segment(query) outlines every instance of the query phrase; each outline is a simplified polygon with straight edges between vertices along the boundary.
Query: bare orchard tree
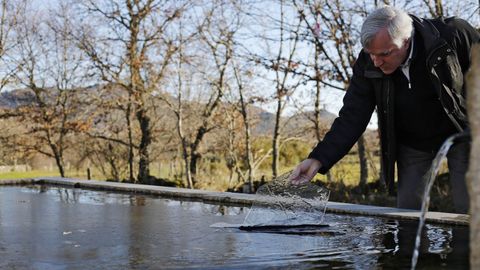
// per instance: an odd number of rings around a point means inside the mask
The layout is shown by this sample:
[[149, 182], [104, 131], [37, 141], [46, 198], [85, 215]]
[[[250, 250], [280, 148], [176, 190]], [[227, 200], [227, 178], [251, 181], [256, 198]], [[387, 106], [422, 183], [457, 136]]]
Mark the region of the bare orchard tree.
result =
[[2, 0], [0, 3], [0, 61], [0, 90], [3, 90], [5, 86], [12, 82], [13, 76], [18, 68], [18, 63], [12, 60], [11, 56], [15, 53], [16, 44], [15, 35], [15, 28], [22, 20], [21, 18], [24, 7], [27, 3], [25, 0]]
[[[23, 134], [17, 134], [26, 138], [21, 146], [25, 152], [32, 151], [37, 152], [54, 159], [61, 176], [65, 177], [65, 166], [64, 153], [70, 145], [70, 140], [73, 132], [85, 128], [86, 122], [77, 119], [76, 116], [79, 110], [75, 97], [77, 93], [77, 86], [81, 83], [81, 79], [78, 75], [83, 67], [82, 55], [69, 38], [69, 33], [71, 29], [71, 23], [67, 20], [47, 20], [47, 14], [38, 12], [31, 8], [27, 1], [23, 1], [21, 18], [15, 26], [15, 34], [18, 42], [12, 60], [19, 69], [14, 75], [16, 81], [29, 98], [29, 100], [14, 108], [17, 115], [17, 120], [25, 129]], [[65, 5], [62, 11], [67, 12]]]
[[[218, 150], [224, 154], [227, 167], [230, 171], [228, 188], [232, 188], [234, 173], [237, 177], [237, 185], [233, 185], [233, 188], [238, 188], [238, 184], [248, 183], [247, 193], [251, 193], [255, 192], [255, 185], [254, 181], [257, 169], [265, 159], [271, 156], [272, 150], [270, 147], [267, 151], [261, 152], [265, 149], [255, 149], [254, 144], [256, 136], [252, 135], [252, 130], [258, 122], [262, 110], [258, 108], [254, 108], [254, 103], [258, 101], [257, 97], [252, 95], [252, 89], [245, 89], [249, 87], [249, 83], [239, 80], [238, 85], [232, 89], [230, 97], [228, 97], [228, 105], [222, 107], [222, 117], [227, 119], [221, 127], [220, 132], [216, 132], [216, 145], [218, 145]], [[238, 74], [239, 71], [235, 68], [235, 76], [239, 79], [243, 76]], [[238, 87], [238, 92], [233, 91]]]
[[189, 149], [189, 143], [184, 126], [185, 115], [184, 113], [186, 105], [185, 106], [186, 101], [184, 99], [184, 82], [187, 78], [185, 74], [187, 74], [185, 69], [183, 66], [184, 58], [182, 49], [180, 49], [177, 60], [177, 80], [172, 80], [170, 87], [176, 91], [176, 92], [171, 99], [168, 95], [162, 96], [159, 97], [164, 101], [175, 116], [175, 129], [177, 133], [178, 137], [180, 141], [180, 147], [184, 164], [184, 168], [186, 184], [187, 188], [193, 189], [194, 185], [190, 171], [190, 165], [188, 149]]
[[464, 19], [478, 28], [480, 24], [480, 17], [479, 10], [480, 2], [476, 0], [453, 1], [451, 0], [431, 0], [413, 1], [403, 0], [401, 1], [396, 1], [395, 6], [402, 8], [419, 17], [431, 18], [446, 17], [456, 16]]
[[239, 26], [238, 14], [235, 8], [236, 3], [225, 1], [214, 1], [203, 6], [201, 10], [202, 16], [197, 24], [202, 26], [197, 28], [199, 35], [195, 42], [190, 42], [179, 54], [177, 74], [178, 78], [172, 85], [175, 90], [172, 94], [175, 98], [173, 103], [165, 99], [176, 116], [177, 126], [177, 132], [181, 142], [181, 150], [184, 161], [188, 188], [194, 188], [197, 183], [197, 167], [202, 155], [201, 147], [206, 135], [219, 125], [214, 120], [218, 115], [218, 111], [227, 88], [228, 70], [232, 57], [234, 42], [234, 37]]
[[[10, 86], [13, 88], [17, 87], [13, 83], [14, 79], [14, 75], [17, 71], [20, 64], [17, 58], [14, 57], [16, 54], [15, 50], [18, 46], [17, 42], [19, 41], [16, 32], [19, 22], [23, 20], [23, 14], [27, 2], [24, 0], [2, 0], [0, 3], [0, 78], [0, 91], [4, 90], [5, 86]], [[19, 115], [17, 112], [11, 110], [11, 108], [17, 106], [20, 102], [9, 93], [2, 92], [2, 99], [6, 101], [7, 106], [0, 107], [0, 118], [5, 119]], [[7, 104], [11, 102], [11, 107]], [[5, 136], [2, 136], [4, 140], [5, 142]]]
[[[134, 151], [137, 150], [137, 145], [133, 143], [134, 134], [140, 133], [132, 124], [133, 115], [128, 94], [123, 85], [109, 83], [111, 84], [95, 85], [86, 90], [85, 94], [81, 100], [83, 114], [90, 120], [89, 128], [84, 130], [82, 135], [86, 136], [89, 143], [83, 148], [85, 157], [90, 160], [93, 165], [101, 170], [106, 177], [120, 181], [125, 179], [129, 182], [135, 182]], [[126, 174], [123, 168], [127, 168]]]
[[281, 6], [279, 27], [280, 37], [277, 57], [272, 63], [272, 67], [274, 71], [275, 75], [276, 92], [275, 97], [276, 102], [275, 119], [275, 125], [273, 133], [272, 150], [273, 148], [272, 159], [272, 172], [273, 178], [277, 178], [279, 171], [279, 160], [282, 128], [283, 124], [281, 118], [286, 105], [287, 99], [298, 87], [302, 81], [298, 79], [294, 79], [295, 74], [291, 71], [297, 67], [294, 57], [297, 52], [297, 48], [300, 38], [300, 32], [301, 20], [293, 22], [292, 29], [290, 29], [286, 26], [290, 23], [285, 21], [286, 17], [284, 11], [283, 1], [281, 1]]
[[110, 140], [105, 141], [87, 138], [83, 141], [87, 144], [83, 145], [84, 149], [78, 149], [83, 150], [82, 154], [90, 161], [91, 166], [97, 169], [107, 179], [117, 181], [122, 181], [123, 179], [127, 179], [129, 173], [129, 169], [127, 161], [124, 157], [128, 155], [128, 148], [123, 145], [115, 143]]
[[272, 163], [271, 165], [273, 178], [277, 177], [280, 169], [280, 165], [279, 161], [281, 146], [285, 140], [290, 140], [290, 136], [286, 134], [285, 126], [289, 121], [284, 119], [285, 110], [288, 104], [290, 96], [298, 89], [302, 82], [302, 78], [297, 71], [299, 58], [303, 57], [299, 54], [299, 46], [301, 38], [301, 33], [300, 31], [302, 22], [298, 16], [293, 15], [287, 1], [272, 2], [273, 8], [266, 10], [260, 10], [254, 14], [259, 22], [266, 30], [262, 33], [258, 33], [259, 43], [259, 47], [264, 51], [260, 52], [253, 50], [250, 51], [250, 58], [255, 62], [265, 68], [266, 74], [264, 79], [271, 82], [274, 86], [271, 96], [271, 100], [274, 105], [275, 122], [272, 137]]
[[440, 17], [444, 15], [444, 10], [442, 0], [433, 0], [435, 1], [427, 0], [423, 0], [423, 2], [428, 9], [431, 16], [434, 17]]
[[[243, 132], [243, 123], [239, 111], [230, 103], [222, 102], [222, 105], [217, 109], [218, 113], [216, 117], [217, 127], [215, 128], [215, 132], [211, 132], [208, 136], [205, 137], [203, 151], [208, 154], [214, 154], [214, 156], [209, 156], [215, 161], [220, 161], [220, 156], [225, 160], [225, 164], [229, 172], [227, 188], [225, 189], [236, 188], [238, 183], [244, 183], [244, 175], [242, 174], [243, 160], [242, 161], [244, 147]], [[213, 169], [210, 175], [214, 175], [216, 168]], [[236, 175], [237, 177], [236, 185], [233, 180]]]
[[[361, 10], [340, 0], [333, 1], [295, 1], [293, 2], [299, 15], [305, 23], [308, 31], [305, 40], [313, 45], [316, 57], [313, 66], [314, 73], [313, 80], [322, 84], [327, 87], [342, 90], [347, 89], [352, 73], [352, 69], [356, 56], [356, 52], [359, 48], [355, 46], [357, 37], [355, 34], [360, 32], [357, 28], [362, 17], [360, 16], [366, 14]], [[365, 186], [368, 178], [368, 165], [364, 138], [362, 134], [357, 142], [360, 165], [360, 177], [359, 186]], [[318, 102], [318, 90], [316, 96], [316, 105]], [[308, 62], [303, 64], [309, 66]]]
[[238, 173], [241, 178], [246, 178], [246, 182], [248, 182], [250, 189], [250, 193], [255, 192], [253, 182], [255, 174], [254, 160], [252, 146], [252, 138], [251, 129], [253, 125], [252, 116], [250, 112], [250, 106], [254, 103], [256, 98], [251, 93], [253, 87], [248, 83], [248, 79], [252, 79], [253, 70], [247, 67], [240, 68], [238, 61], [234, 63], [233, 67], [236, 84], [236, 88], [238, 91], [238, 101], [237, 106], [235, 106], [240, 113], [243, 121], [244, 145], [244, 153], [243, 158], [247, 171], [246, 176], [238, 169]]
[[[132, 112], [136, 121], [136, 127], [141, 131], [137, 138], [133, 133], [133, 127], [129, 126], [129, 140], [131, 144], [130, 149], [137, 149], [138, 161], [138, 182], [143, 183], [148, 183], [150, 178], [150, 148], [152, 143], [151, 102], [151, 97], [165, 79], [172, 57], [178, 49], [175, 30], [176, 22], [186, 12], [188, 1], [177, 1], [155, 0], [142, 1], [128, 0], [83, 0], [80, 5], [80, 9], [86, 13], [81, 30], [76, 36], [80, 46], [85, 52], [93, 63], [92, 67], [104, 82], [120, 85], [128, 93], [128, 102], [124, 110]], [[128, 112], [127, 124], [133, 125]]]

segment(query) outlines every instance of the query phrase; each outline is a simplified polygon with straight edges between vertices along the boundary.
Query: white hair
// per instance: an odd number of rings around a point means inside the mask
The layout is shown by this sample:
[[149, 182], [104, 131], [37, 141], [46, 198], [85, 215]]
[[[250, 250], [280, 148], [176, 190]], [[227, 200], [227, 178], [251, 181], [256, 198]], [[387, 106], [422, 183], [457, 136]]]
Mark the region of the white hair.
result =
[[375, 36], [380, 30], [387, 28], [388, 33], [393, 42], [397, 47], [401, 47], [404, 41], [410, 38], [413, 32], [413, 20], [405, 11], [391, 6], [385, 6], [375, 10], [370, 14], [367, 17], [362, 26], [361, 33], [361, 43], [364, 48], [368, 47]]

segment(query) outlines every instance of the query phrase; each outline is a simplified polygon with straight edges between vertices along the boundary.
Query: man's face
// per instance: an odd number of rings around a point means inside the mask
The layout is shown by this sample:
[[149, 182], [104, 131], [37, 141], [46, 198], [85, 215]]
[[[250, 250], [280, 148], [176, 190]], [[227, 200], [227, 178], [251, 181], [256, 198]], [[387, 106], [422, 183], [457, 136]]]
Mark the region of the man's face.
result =
[[372, 40], [367, 48], [364, 48], [364, 51], [369, 54], [375, 66], [381, 69], [384, 74], [390, 74], [394, 72], [404, 61], [407, 57], [408, 49], [410, 44], [409, 39], [403, 42], [402, 46], [400, 48], [392, 42], [392, 40], [386, 28], [381, 29]]

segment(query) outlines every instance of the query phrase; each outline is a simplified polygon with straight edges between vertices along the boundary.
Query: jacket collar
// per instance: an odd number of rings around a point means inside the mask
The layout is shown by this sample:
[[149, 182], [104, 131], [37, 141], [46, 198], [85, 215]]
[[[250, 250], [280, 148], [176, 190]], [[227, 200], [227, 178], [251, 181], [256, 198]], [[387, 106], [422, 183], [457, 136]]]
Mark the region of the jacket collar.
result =
[[439, 40], [444, 40], [440, 38], [440, 33], [430, 20], [420, 18], [416, 16], [412, 15], [410, 15], [413, 21], [413, 25], [415, 30], [419, 33], [422, 38], [420, 39], [423, 41], [426, 51], [430, 51], [431, 49], [436, 47], [438, 44]]

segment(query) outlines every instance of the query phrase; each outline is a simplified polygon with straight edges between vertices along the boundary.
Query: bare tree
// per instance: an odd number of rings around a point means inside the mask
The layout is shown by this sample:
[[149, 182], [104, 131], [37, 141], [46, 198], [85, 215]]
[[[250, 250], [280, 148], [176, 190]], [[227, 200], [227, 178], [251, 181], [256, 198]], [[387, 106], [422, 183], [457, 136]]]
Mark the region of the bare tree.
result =
[[264, 9], [253, 14], [262, 26], [266, 28], [265, 33], [260, 33], [256, 36], [264, 46], [263, 51], [253, 50], [248, 51], [251, 61], [263, 67], [266, 72], [264, 78], [269, 84], [274, 86], [269, 99], [274, 105], [275, 120], [272, 137], [272, 163], [271, 165], [273, 178], [277, 177], [279, 172], [280, 166], [279, 160], [281, 148], [285, 140], [290, 140], [290, 135], [286, 134], [285, 128], [289, 120], [284, 118], [284, 112], [289, 103], [290, 96], [297, 90], [303, 81], [296, 70], [298, 66], [298, 47], [301, 37], [300, 31], [302, 22], [296, 15], [292, 17], [292, 13], [288, 10], [289, 5], [284, 1], [274, 2], [278, 9], [271, 9], [277, 11], [266, 14]]
[[[346, 3], [338, 0], [334, 1], [306, 1], [302, 3], [294, 0], [294, 4], [300, 16], [305, 23], [310, 34], [307, 36], [306, 40], [313, 43], [316, 57], [314, 61], [322, 63], [322, 67], [318, 68], [318, 63], [314, 64], [315, 75], [313, 79], [328, 87], [342, 90], [347, 89], [352, 73], [352, 68], [356, 58], [355, 33], [358, 33], [358, 29], [355, 29], [356, 24], [355, 14], [366, 14], [363, 10], [354, 9], [354, 6], [348, 8]], [[365, 186], [368, 178], [368, 164], [363, 134], [357, 142], [360, 165], [360, 177], [359, 186]], [[316, 101], [319, 97], [317, 90]]]
[[175, 128], [180, 141], [182, 156], [184, 163], [184, 169], [187, 185], [188, 188], [193, 189], [194, 187], [194, 182], [193, 182], [190, 168], [189, 145], [189, 141], [185, 133], [184, 126], [184, 113], [185, 101], [183, 96], [184, 86], [183, 82], [187, 79], [185, 75], [185, 68], [182, 66], [185, 61], [182, 46], [179, 51], [178, 57], [176, 61], [177, 63], [177, 77], [174, 83], [172, 83], [172, 88], [175, 88], [176, 92], [171, 100], [168, 96], [161, 98], [168, 106], [175, 116], [176, 122]]
[[444, 14], [444, 10], [442, 0], [434, 0], [432, 4], [432, 1], [430, 0], [423, 0], [423, 2], [428, 9], [429, 13], [430, 13], [431, 17], [442, 17]]
[[[250, 193], [255, 192], [254, 188], [253, 181], [255, 169], [253, 165], [252, 141], [251, 128], [252, 123], [251, 118], [249, 114], [249, 105], [255, 100], [251, 99], [247, 99], [245, 86], [246, 84], [243, 78], [242, 73], [238, 66], [235, 63], [233, 66], [236, 83], [237, 85], [239, 102], [239, 110], [242, 117], [244, 128], [245, 147], [245, 151], [244, 158], [247, 170], [247, 177], [246, 179], [249, 184], [250, 189]], [[238, 175], [243, 175], [240, 171]]]
[[[280, 7], [280, 36], [278, 53], [276, 60], [272, 63], [272, 67], [275, 72], [275, 77], [276, 91], [275, 98], [276, 102], [275, 119], [275, 125], [273, 133], [272, 150], [273, 148], [272, 159], [272, 170], [273, 178], [277, 178], [279, 171], [279, 158], [281, 138], [281, 117], [285, 108], [287, 97], [293, 93], [301, 83], [300, 80], [288, 82], [293, 79], [291, 70], [294, 69], [297, 64], [294, 60], [300, 36], [300, 30], [301, 20], [298, 20], [296, 24], [290, 33], [294, 36], [290, 39], [286, 32], [290, 29], [285, 29], [286, 25], [285, 21], [284, 4], [281, 0]], [[289, 42], [288, 51], [284, 52], [286, 46], [285, 42]]]
[[[176, 116], [177, 122], [177, 132], [180, 138], [186, 173], [187, 183], [190, 188], [194, 188], [197, 183], [197, 169], [201, 156], [201, 147], [206, 135], [219, 125], [213, 120], [218, 119], [218, 111], [227, 88], [228, 70], [232, 57], [234, 42], [234, 36], [239, 26], [238, 14], [235, 8], [235, 3], [216, 1], [203, 7], [202, 16], [198, 24], [198, 39], [190, 45], [199, 47], [190, 47], [181, 51], [177, 69], [178, 79], [176, 83], [175, 103], [166, 100]], [[189, 120], [188, 128], [183, 125], [186, 118], [185, 110], [189, 107], [194, 110], [194, 115], [189, 116], [196, 121]], [[194, 80], [198, 80], [196, 85], [192, 84], [192, 80], [185, 80], [187, 75]], [[184, 96], [184, 92], [195, 93], [195, 100], [191, 94]]]
[[[80, 47], [86, 52], [93, 64], [93, 68], [97, 71], [103, 81], [119, 85], [128, 93], [128, 101], [125, 108], [127, 117], [128, 137], [130, 145], [130, 160], [133, 160], [133, 149], [137, 149], [138, 161], [138, 182], [148, 184], [150, 175], [150, 147], [152, 143], [151, 103], [151, 97], [165, 78], [172, 57], [178, 48], [173, 28], [176, 21], [180, 18], [187, 8], [187, 2], [154, 0], [142, 1], [126, 0], [122, 1], [116, 0], [84, 0], [81, 6], [89, 16], [77, 37]], [[93, 22], [92, 18], [97, 18], [103, 25], [86, 24]], [[138, 128], [140, 131], [139, 138], [134, 137], [134, 128]], [[136, 127], [134, 127], [130, 117], [130, 111], [134, 116], [136, 123]]]
[[[137, 145], [133, 143], [133, 136], [136, 131], [132, 125], [133, 114], [131, 109], [131, 105], [128, 94], [121, 85], [111, 83], [95, 85], [86, 90], [80, 102], [83, 109], [83, 115], [87, 116], [90, 121], [90, 126], [80, 134], [85, 136], [84, 140], [89, 142], [85, 147], [81, 147], [82, 152], [86, 158], [106, 176], [110, 179], [121, 180], [125, 179], [130, 182], [134, 182], [136, 170], [134, 166], [134, 151], [138, 149]], [[126, 176], [124, 168], [126, 168]]]
[[25, 88], [23, 91], [27, 92], [30, 100], [14, 108], [17, 121], [25, 126], [24, 133], [17, 135], [26, 137], [21, 146], [24, 151], [34, 151], [54, 159], [61, 176], [65, 177], [65, 166], [64, 153], [70, 145], [70, 140], [74, 131], [84, 129], [86, 125], [84, 121], [77, 119], [76, 115], [79, 109], [75, 100], [76, 87], [80, 82], [78, 75], [83, 67], [81, 57], [68, 35], [71, 25], [69, 21], [46, 20], [44, 16], [31, 10], [28, 1], [23, 1], [21, 5], [22, 9], [21, 18], [15, 26], [15, 32], [17, 39], [17, 45], [12, 56], [12, 61], [17, 68], [14, 77], [17, 83]]
[[24, 0], [2, 0], [0, 4], [0, 11], [0, 61], [2, 64], [0, 71], [0, 90], [4, 89], [5, 86], [10, 83], [18, 67], [15, 62], [9, 61], [10, 59], [9, 54], [14, 51], [16, 45], [16, 41], [14, 39], [14, 30], [20, 20], [21, 22], [21, 13], [25, 4], [26, 4]]

